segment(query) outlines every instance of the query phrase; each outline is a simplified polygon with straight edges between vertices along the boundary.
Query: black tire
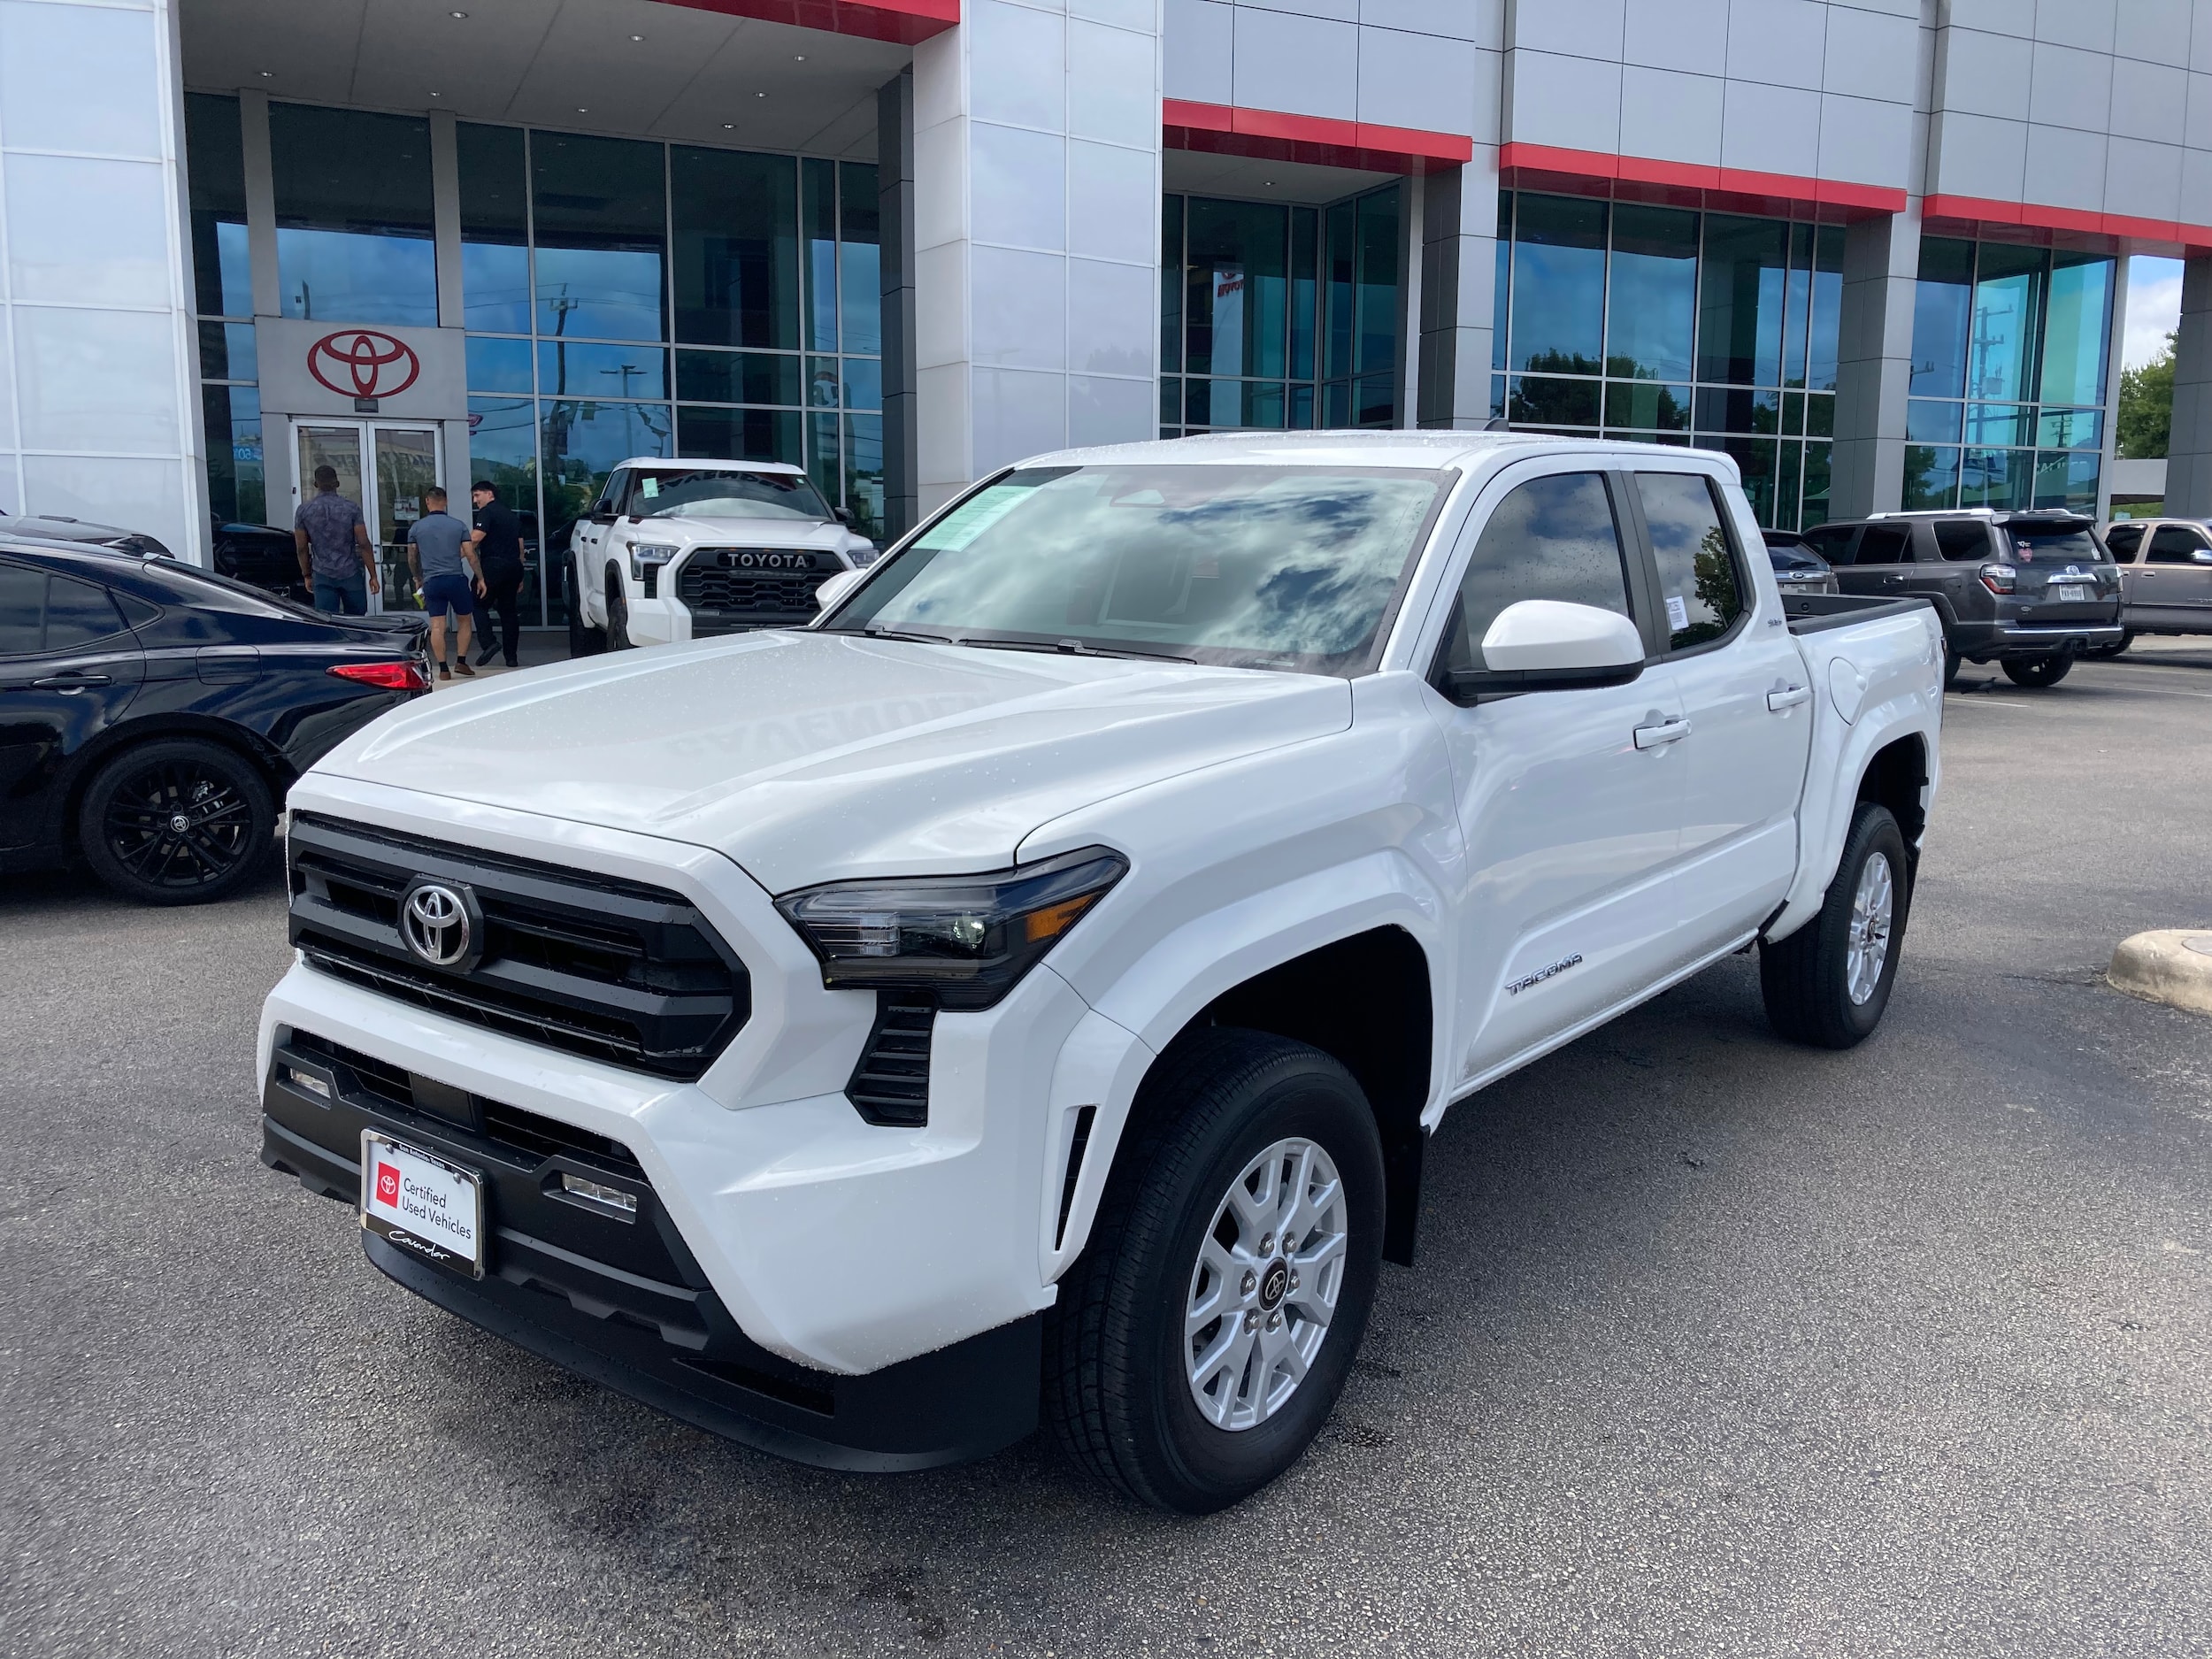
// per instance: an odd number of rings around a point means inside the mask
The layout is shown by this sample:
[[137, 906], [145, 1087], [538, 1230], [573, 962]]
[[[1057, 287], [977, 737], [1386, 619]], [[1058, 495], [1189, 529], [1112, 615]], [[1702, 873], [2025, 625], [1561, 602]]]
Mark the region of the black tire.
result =
[[2056, 685], [2070, 673], [2076, 659], [2071, 652], [2062, 651], [2032, 657], [2004, 659], [2001, 665], [2005, 675], [2016, 684], [2024, 687], [2043, 688]]
[[607, 649], [604, 631], [588, 625], [583, 608], [583, 591], [576, 579], [572, 558], [567, 567], [569, 590], [567, 603], [570, 657], [573, 658], [603, 653]]
[[104, 762], [88, 787], [78, 810], [79, 847], [96, 875], [119, 895], [147, 904], [174, 905], [215, 902], [237, 890], [260, 870], [272, 848], [276, 808], [267, 782], [250, 759], [219, 744], [197, 739], [165, 739], [141, 743]]
[[1945, 650], [1945, 657], [1943, 686], [1946, 690], [1954, 688], [1964, 661], [1957, 651], [1947, 644]]
[[[1857, 805], [1837, 872], [1816, 918], [1779, 942], [1761, 942], [1761, 979], [1764, 1004], [1770, 1025], [1782, 1037], [1809, 1045], [1840, 1049], [1856, 1046], [1878, 1026], [1893, 987], [1909, 910], [1911, 869], [1901, 832], [1887, 808], [1864, 801]], [[1885, 955], [1871, 988], [1863, 1001], [1853, 998], [1849, 980], [1849, 956], [1855, 904], [1863, 872], [1876, 856], [1887, 859], [1893, 901]]]
[[[1297, 1460], [1326, 1419], [1348, 1374], [1371, 1310], [1379, 1269], [1384, 1198], [1381, 1148], [1371, 1109], [1356, 1081], [1335, 1059], [1310, 1047], [1246, 1029], [1208, 1030], [1164, 1056], [1141, 1091], [1131, 1141], [1120, 1150], [1085, 1253], [1063, 1279], [1045, 1336], [1044, 1409], [1070, 1458], [1104, 1483], [1161, 1510], [1195, 1514], [1225, 1509], [1266, 1485]], [[1303, 1377], [1270, 1416], [1241, 1430], [1218, 1426], [1200, 1410], [1188, 1373], [1184, 1318], [1198, 1273], [1200, 1248], [1239, 1176], [1279, 1142], [1294, 1138], [1317, 1145], [1335, 1165], [1343, 1197], [1344, 1265], [1335, 1306]], [[1258, 1307], [1273, 1286], [1284, 1323], [1267, 1314], [1269, 1331], [1298, 1329], [1294, 1292], [1263, 1262]], [[1241, 1316], [1232, 1310], [1217, 1334], [1232, 1336]]]
[[2138, 636], [2133, 630], [2125, 631], [2118, 641], [2109, 645], [2089, 648], [2081, 653], [2083, 657], [2096, 660], [2108, 660], [2123, 656], [2131, 646]]
[[608, 619], [604, 634], [604, 650], [614, 651], [633, 649], [634, 643], [629, 634], [626, 597], [618, 577], [611, 576], [607, 587], [606, 601]]

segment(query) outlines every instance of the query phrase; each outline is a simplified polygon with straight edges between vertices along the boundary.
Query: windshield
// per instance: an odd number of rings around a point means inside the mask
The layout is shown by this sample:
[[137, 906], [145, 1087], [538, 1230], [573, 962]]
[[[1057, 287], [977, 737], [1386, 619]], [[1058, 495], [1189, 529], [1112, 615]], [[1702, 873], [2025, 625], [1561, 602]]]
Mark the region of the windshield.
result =
[[2009, 529], [2016, 556], [2024, 563], [2036, 564], [2093, 563], [2104, 561], [2108, 557], [2092, 534], [2085, 528], [2044, 532], [2015, 525]]
[[642, 472], [636, 480], [626, 511], [632, 516], [642, 518], [739, 518], [821, 521], [830, 519], [832, 512], [810, 480], [801, 474], [704, 468]]
[[906, 632], [974, 642], [1163, 656], [1210, 663], [1343, 673], [1363, 666], [1454, 473], [1406, 469], [1156, 464], [1023, 469], [987, 488], [926, 529], [834, 615], [833, 630]]

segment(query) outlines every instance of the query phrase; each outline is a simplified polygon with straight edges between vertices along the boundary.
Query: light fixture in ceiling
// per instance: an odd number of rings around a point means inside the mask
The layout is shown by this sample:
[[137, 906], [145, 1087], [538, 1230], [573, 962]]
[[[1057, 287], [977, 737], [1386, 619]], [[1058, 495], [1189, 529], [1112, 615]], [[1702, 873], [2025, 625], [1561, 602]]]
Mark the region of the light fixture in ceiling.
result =
[[275, 72], [268, 71], [264, 71], [258, 72], [261, 78], [273, 78]]
[[578, 106], [576, 112], [580, 114], [586, 114], [589, 112], [588, 108], [584, 106]]
[[734, 123], [726, 123], [721, 124], [723, 130], [734, 130]]
[[469, 14], [466, 11], [457, 10], [449, 12], [449, 17], [455, 19], [465, 19]]
[[769, 96], [765, 91], [757, 92], [757, 98], [764, 99]]
[[799, 62], [803, 62], [806, 61], [806, 54], [795, 54], [793, 61]]
[[630, 41], [634, 43], [642, 42], [645, 37], [642, 35], [634, 34], [629, 36]]

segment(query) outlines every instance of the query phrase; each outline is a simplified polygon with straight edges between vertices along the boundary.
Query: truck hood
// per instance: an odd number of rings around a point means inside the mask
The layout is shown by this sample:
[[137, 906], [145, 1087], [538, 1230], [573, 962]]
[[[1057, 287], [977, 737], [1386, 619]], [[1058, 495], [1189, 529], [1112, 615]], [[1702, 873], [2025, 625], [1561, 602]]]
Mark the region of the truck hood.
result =
[[1064, 813], [1190, 770], [1347, 728], [1352, 717], [1349, 684], [1321, 676], [936, 645], [804, 632], [771, 632], [607, 656], [531, 672], [481, 689], [423, 698], [380, 719], [334, 749], [315, 772], [706, 846], [726, 853], [773, 894], [833, 879], [1006, 867], [1028, 833]]
[[839, 553], [851, 565], [864, 562], [874, 548], [870, 541], [836, 522], [757, 518], [687, 518], [672, 517], [620, 520], [618, 526], [628, 541], [665, 543], [687, 549], [699, 546], [823, 549]]

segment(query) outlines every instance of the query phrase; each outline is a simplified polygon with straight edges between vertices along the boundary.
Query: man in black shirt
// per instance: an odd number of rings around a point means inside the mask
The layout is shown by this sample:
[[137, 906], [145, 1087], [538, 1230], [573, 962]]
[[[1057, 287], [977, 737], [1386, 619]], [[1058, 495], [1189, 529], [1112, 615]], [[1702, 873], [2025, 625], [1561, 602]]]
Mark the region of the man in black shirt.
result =
[[[502, 655], [506, 667], [518, 666], [520, 590], [524, 578], [523, 547], [519, 523], [515, 514], [498, 500], [490, 482], [479, 480], [472, 487], [474, 534], [472, 538], [486, 588], [482, 599], [484, 646], [477, 659], [478, 666], [488, 665], [495, 655]], [[495, 611], [498, 619], [497, 638], [492, 625]]]

